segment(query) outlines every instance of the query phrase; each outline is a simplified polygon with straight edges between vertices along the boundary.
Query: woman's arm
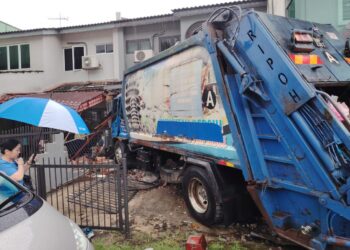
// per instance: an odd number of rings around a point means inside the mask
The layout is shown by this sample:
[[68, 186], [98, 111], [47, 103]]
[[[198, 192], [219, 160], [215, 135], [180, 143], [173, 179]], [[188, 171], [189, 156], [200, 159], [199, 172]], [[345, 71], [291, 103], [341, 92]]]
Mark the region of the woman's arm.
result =
[[23, 180], [23, 178], [25, 170], [24, 162], [22, 158], [18, 158], [20, 159], [17, 159], [18, 169], [14, 174], [10, 176], [13, 180], [18, 181], [16, 182]]

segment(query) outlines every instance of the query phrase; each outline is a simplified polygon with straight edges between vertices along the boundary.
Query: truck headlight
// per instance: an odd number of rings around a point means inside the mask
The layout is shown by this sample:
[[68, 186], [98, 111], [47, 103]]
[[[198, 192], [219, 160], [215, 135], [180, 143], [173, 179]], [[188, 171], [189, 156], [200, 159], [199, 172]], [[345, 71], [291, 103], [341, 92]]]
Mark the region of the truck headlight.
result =
[[76, 249], [79, 250], [87, 250], [89, 245], [89, 242], [85, 235], [79, 227], [74, 223], [70, 220], [69, 221], [70, 225], [72, 229], [74, 236], [76, 245]]

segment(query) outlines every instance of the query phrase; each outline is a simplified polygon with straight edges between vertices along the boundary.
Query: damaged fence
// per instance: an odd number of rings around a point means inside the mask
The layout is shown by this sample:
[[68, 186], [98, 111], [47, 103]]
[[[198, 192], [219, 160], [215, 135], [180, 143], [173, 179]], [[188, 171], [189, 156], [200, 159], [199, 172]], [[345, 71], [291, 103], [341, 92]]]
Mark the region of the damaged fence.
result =
[[0, 143], [10, 138], [14, 138], [20, 141], [22, 145], [22, 154], [25, 161], [33, 152], [38, 152], [36, 164], [32, 165], [29, 171], [31, 178], [34, 192], [36, 193], [58, 210], [82, 227], [88, 227], [96, 229], [118, 230], [124, 232], [129, 236], [129, 225], [128, 202], [137, 191], [129, 188], [128, 187], [126, 160], [124, 160], [122, 165], [115, 164], [113, 160], [104, 157], [103, 161], [89, 158], [84, 156], [73, 160], [70, 158], [65, 145], [65, 138], [63, 133], [48, 129], [42, 129], [28, 126], [8, 131], [3, 131], [0, 135]]
[[89, 227], [97, 229], [119, 230], [123, 231], [127, 228], [129, 228], [126, 208], [129, 200], [133, 195], [133, 193], [128, 193], [127, 186], [126, 170], [122, 166], [110, 163], [104, 164], [94, 164], [86, 162], [72, 163], [66, 159], [57, 161], [44, 160], [35, 164], [30, 170], [34, 191], [54, 207], [82, 227]]

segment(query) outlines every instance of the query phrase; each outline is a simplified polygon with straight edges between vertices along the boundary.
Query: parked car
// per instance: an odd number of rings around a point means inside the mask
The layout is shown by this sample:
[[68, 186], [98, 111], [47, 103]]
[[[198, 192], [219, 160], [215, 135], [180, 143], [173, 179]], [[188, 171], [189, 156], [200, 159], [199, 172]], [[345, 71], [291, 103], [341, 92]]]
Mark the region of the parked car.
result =
[[38, 250], [44, 249], [49, 250], [63, 249], [90, 250], [94, 248], [80, 228], [72, 221], [60, 213], [39, 197], [9, 178], [0, 172], [0, 243], [1, 241], [0, 249], [13, 250], [19, 249]]

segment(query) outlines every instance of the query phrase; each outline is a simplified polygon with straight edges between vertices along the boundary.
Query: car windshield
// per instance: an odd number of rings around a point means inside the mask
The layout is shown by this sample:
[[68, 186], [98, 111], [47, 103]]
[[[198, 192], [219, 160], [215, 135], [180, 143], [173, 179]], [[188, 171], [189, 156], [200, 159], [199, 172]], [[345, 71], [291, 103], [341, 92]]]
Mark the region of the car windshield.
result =
[[4, 208], [5, 206], [10, 205], [17, 202], [18, 201], [20, 196], [19, 194], [23, 193], [23, 190], [16, 185], [8, 179], [1, 174], [0, 175], [0, 209]]

